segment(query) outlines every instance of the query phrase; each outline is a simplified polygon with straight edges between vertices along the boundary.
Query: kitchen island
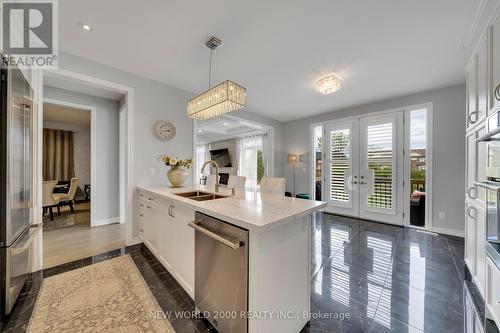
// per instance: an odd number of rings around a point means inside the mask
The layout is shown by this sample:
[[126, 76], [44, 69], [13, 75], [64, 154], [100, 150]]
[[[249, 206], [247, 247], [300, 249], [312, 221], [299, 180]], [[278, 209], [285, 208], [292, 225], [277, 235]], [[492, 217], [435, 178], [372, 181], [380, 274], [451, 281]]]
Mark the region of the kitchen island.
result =
[[[326, 203], [247, 191], [237, 193], [233, 196], [225, 192], [217, 193], [202, 186], [178, 188], [137, 188], [137, 213], [139, 233], [146, 245], [193, 299], [195, 299], [195, 232], [190, 225], [194, 220], [196, 211], [248, 231], [248, 282], [248, 308], [244, 315], [248, 318], [248, 332], [299, 332], [307, 322], [310, 309], [310, 231], [311, 217], [314, 212], [326, 206]], [[198, 196], [194, 198], [188, 197], [189, 193], [195, 193], [200, 191], [216, 196], [210, 198]], [[241, 316], [242, 312], [233, 315]]]

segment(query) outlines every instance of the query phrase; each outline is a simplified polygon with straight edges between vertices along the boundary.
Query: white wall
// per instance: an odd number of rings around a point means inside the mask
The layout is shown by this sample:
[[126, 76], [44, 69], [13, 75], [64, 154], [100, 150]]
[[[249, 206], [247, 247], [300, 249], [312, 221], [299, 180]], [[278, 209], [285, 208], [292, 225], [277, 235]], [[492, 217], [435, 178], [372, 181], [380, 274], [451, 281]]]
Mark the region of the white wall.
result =
[[95, 117], [95, 130], [96, 135], [95, 142], [95, 161], [91, 161], [95, 166], [95, 173], [92, 194], [95, 196], [90, 199], [93, 201], [92, 207], [93, 225], [99, 225], [109, 223], [116, 222], [119, 216], [119, 125], [118, 102], [102, 98], [51, 87], [44, 86], [44, 98], [49, 98], [67, 102], [91, 106], [96, 108]]
[[[74, 171], [75, 175], [79, 180], [79, 189], [76, 194], [76, 199], [82, 199], [85, 197], [84, 192], [84, 184], [90, 184], [91, 178], [90, 143], [90, 127], [76, 124], [69, 124], [56, 122], [44, 121], [42, 126], [45, 128], [72, 131], [73, 133], [73, 139]], [[90, 117], [90, 110], [89, 112], [89, 119]], [[71, 110], [67, 111], [71, 113]]]
[[[464, 189], [465, 159], [464, 136], [465, 120], [465, 84], [416, 94], [375, 103], [288, 122], [283, 125], [283, 148], [284, 154], [290, 152], [302, 154], [302, 164], [297, 168], [296, 181], [296, 192], [310, 193], [310, 187], [310, 124], [386, 110], [429, 102], [433, 102], [433, 204], [432, 209], [433, 223], [435, 227], [455, 230], [460, 232], [464, 230]], [[287, 179], [287, 191], [291, 190], [293, 178], [293, 169], [284, 160], [283, 169]], [[437, 217], [440, 211], [446, 212], [446, 219], [441, 220]]]

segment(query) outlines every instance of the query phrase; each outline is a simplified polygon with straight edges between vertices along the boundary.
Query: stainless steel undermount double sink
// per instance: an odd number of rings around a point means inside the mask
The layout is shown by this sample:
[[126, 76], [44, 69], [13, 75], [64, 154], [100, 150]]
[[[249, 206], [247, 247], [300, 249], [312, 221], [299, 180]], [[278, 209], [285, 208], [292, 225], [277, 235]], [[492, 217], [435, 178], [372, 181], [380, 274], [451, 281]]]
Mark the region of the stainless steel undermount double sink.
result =
[[227, 196], [220, 195], [207, 192], [199, 191], [190, 191], [192, 192], [175, 193], [175, 195], [179, 196], [198, 201], [205, 201], [223, 198], [226, 198]]

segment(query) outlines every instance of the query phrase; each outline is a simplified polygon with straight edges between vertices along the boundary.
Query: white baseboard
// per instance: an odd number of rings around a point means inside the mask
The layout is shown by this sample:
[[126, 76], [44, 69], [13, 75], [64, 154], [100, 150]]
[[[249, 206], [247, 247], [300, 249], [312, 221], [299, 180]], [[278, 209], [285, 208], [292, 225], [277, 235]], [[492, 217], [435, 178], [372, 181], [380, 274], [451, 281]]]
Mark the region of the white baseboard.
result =
[[106, 225], [116, 223], [120, 223], [120, 217], [115, 217], [113, 218], [103, 219], [95, 221], [94, 222], [91, 226], [93, 227]]
[[464, 231], [453, 229], [438, 227], [433, 226], [432, 229], [433, 232], [450, 235], [458, 237], [464, 237]]
[[138, 236], [134, 238], [129, 242], [128, 241], [127, 246], [135, 245], [138, 244], [143, 243], [142, 237]]

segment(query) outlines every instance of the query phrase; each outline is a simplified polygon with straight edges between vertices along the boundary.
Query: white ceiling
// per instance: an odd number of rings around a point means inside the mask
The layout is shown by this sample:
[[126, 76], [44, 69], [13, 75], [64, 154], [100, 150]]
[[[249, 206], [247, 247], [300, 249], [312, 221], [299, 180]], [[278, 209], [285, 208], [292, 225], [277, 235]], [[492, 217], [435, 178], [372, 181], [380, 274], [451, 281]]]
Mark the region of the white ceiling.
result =
[[[294, 0], [232, 0], [192, 1], [152, 0], [145, 1], [127, 0], [66, 0], [59, 2], [59, 27], [60, 48], [64, 51], [163, 82], [194, 93], [207, 90], [208, 49], [203, 45], [210, 35], [217, 35], [223, 42], [216, 53], [216, 82], [229, 79], [247, 87], [247, 110], [282, 121], [286, 121], [402, 95], [461, 83], [465, 81], [464, 68], [469, 51], [462, 48], [475, 0], [376, 0]], [[314, 90], [314, 80], [333, 71], [343, 79], [343, 88], [338, 92], [325, 97]], [[83, 32], [77, 22], [91, 24], [93, 31]]]
[[197, 143], [205, 143], [228, 139], [252, 133], [263, 132], [269, 129], [267, 125], [259, 124], [228, 115], [223, 115], [223, 116], [207, 120], [197, 122]]
[[72, 108], [55, 104], [45, 102], [43, 108], [43, 119], [44, 121], [78, 125], [83, 127], [90, 128], [91, 124], [91, 120], [90, 111], [76, 108]]

